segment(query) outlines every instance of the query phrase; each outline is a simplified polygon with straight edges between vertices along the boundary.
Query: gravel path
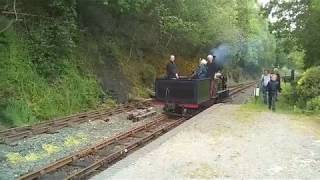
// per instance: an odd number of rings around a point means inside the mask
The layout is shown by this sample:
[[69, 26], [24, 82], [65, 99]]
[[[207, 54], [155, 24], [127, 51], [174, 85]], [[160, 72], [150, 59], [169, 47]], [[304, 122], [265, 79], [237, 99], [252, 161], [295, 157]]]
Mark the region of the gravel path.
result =
[[[5, 179], [5, 180], [16, 179], [21, 175], [44, 166], [70, 155], [75, 152], [100, 142], [118, 133], [122, 132], [139, 125], [152, 120], [151, 117], [135, 123], [127, 119], [128, 113], [123, 113], [110, 117], [110, 121], [107, 122], [99, 120], [81, 124], [71, 128], [65, 128], [58, 131], [58, 133], [52, 134], [42, 134], [23, 140], [17, 141], [15, 146], [11, 146], [0, 144], [0, 180]], [[159, 112], [161, 111], [160, 106], [154, 109]]]
[[258, 112], [245, 110], [239, 105], [229, 105], [216, 106], [209, 109], [192, 119], [176, 129], [129, 156], [101, 174], [93, 178], [94, 180], [113, 179], [207, 179], [224, 178], [231, 179], [320, 179], [320, 118], [313, 120], [303, 116], [295, 117], [290, 115], [276, 114], [268, 111], [262, 112]]

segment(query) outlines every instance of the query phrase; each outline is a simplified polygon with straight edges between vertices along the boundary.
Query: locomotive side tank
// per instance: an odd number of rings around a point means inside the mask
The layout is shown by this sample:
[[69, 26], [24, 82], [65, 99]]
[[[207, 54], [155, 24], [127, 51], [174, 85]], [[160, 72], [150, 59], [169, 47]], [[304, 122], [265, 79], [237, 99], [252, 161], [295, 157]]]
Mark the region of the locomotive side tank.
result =
[[201, 108], [202, 105], [210, 100], [210, 79], [183, 79], [175, 80], [161, 79], [157, 79], [155, 85], [155, 91], [156, 99], [165, 103], [164, 111], [167, 113], [181, 115], [191, 114], [195, 111]]
[[194, 79], [190, 80], [186, 79], [175, 80], [161, 79], [157, 79], [156, 82], [155, 86], [156, 92], [156, 96], [157, 100], [174, 103], [178, 103], [186, 106], [202, 104], [203, 103], [210, 99], [210, 79]]

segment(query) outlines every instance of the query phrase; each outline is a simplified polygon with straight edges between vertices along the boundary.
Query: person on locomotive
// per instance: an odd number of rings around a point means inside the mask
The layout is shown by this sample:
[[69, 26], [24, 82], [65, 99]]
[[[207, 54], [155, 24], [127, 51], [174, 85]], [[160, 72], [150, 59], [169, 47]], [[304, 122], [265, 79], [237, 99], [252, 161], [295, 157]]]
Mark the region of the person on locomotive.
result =
[[208, 55], [207, 58], [208, 63], [207, 64], [208, 70], [207, 77], [211, 79], [210, 94], [211, 97], [215, 97], [216, 95], [217, 86], [214, 77], [215, 79], [215, 75], [218, 70], [218, 67], [216, 63], [215, 62], [215, 57], [217, 56], [212, 55]]
[[176, 56], [172, 55], [170, 57], [170, 62], [168, 63], [166, 68], [167, 72], [167, 78], [170, 79], [179, 79], [179, 76], [177, 72], [177, 67], [175, 63], [175, 57]]
[[208, 55], [207, 58], [208, 76], [207, 74], [208, 77], [213, 79], [216, 72], [217, 73], [218, 71], [218, 67], [216, 63], [215, 62], [215, 57], [217, 56], [212, 55]]
[[196, 71], [195, 77], [198, 79], [202, 79], [207, 78], [207, 73], [208, 75], [207, 68], [207, 61], [205, 59], [201, 59], [203, 60], [200, 60], [200, 64], [197, 70]]

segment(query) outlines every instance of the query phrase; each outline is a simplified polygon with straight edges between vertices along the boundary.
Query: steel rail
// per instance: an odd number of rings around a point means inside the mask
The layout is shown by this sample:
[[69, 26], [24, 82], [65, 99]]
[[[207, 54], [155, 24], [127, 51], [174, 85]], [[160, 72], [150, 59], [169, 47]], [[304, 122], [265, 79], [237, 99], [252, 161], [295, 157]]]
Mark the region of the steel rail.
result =
[[250, 82], [246, 84], [242, 84], [234, 87], [230, 89], [229, 95], [231, 96], [236, 94], [250, 87], [251, 87], [257, 83], [255, 80], [254, 82]]
[[[22, 127], [13, 128], [1, 131], [0, 132], [0, 143], [10, 144], [15, 141], [41, 134], [48, 133], [54, 133], [58, 130], [67, 127], [72, 127], [81, 124], [85, 122], [100, 120], [108, 121], [108, 119], [110, 116], [135, 109], [138, 106], [135, 104], [130, 104], [126, 105], [120, 105], [114, 109], [108, 108], [81, 113], [70, 116], [44, 122], [33, 125]], [[145, 104], [148, 105], [150, 104]]]

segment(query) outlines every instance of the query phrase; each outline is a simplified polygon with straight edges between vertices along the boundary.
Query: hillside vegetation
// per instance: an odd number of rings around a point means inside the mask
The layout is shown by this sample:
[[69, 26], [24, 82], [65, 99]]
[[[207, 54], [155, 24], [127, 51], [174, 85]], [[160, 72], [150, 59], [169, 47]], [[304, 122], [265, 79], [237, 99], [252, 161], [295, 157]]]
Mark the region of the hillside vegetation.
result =
[[103, 104], [109, 105], [115, 102], [124, 102], [133, 97], [147, 97], [152, 88], [155, 77], [160, 76], [164, 73], [164, 68], [170, 54], [176, 54], [180, 74], [190, 74], [197, 65], [199, 57], [204, 57], [211, 52], [217, 53], [219, 63], [224, 64], [229, 76], [236, 80], [241, 76], [249, 76], [254, 77], [260, 73], [261, 67], [271, 67], [275, 60], [276, 39], [268, 30], [268, 24], [258, 4], [253, 0], [160, 0], [20, 0], [1, 1], [0, 2], [0, 112], [1, 122], [13, 126], [28, 124], [95, 108]]

